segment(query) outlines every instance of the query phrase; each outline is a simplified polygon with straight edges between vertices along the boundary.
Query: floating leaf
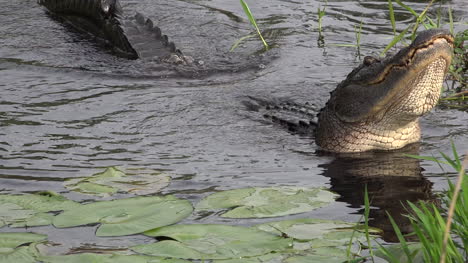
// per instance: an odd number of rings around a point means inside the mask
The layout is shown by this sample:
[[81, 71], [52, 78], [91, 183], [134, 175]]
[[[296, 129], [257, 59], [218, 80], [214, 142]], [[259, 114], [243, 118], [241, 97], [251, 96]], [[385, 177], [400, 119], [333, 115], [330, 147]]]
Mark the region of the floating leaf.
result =
[[16, 249], [9, 249], [5, 250], [5, 249], [0, 250], [0, 263], [36, 263], [37, 261], [35, 258], [34, 253], [32, 252], [30, 247], [26, 246], [23, 246]]
[[328, 248], [323, 248], [315, 249], [308, 251], [307, 250], [307, 254], [301, 255], [294, 255], [288, 258], [284, 262], [291, 263], [320, 263], [324, 262], [331, 263], [339, 263], [348, 262], [348, 258], [346, 254], [346, 250], [339, 249], [335, 248], [331, 248], [327, 247]]
[[151, 197], [135, 197], [131, 198], [107, 201], [101, 201], [84, 205], [71, 211], [67, 211], [55, 217], [53, 221], [54, 226], [60, 228], [77, 226], [95, 223], [102, 223], [95, 234], [98, 236], [116, 236], [136, 234], [156, 228], [176, 223], [189, 215], [192, 211], [192, 207], [189, 201], [179, 199], [172, 196], [165, 196], [163, 197], [153, 196]]
[[6, 232], [4, 233], [0, 233], [0, 248], [15, 248], [21, 245], [29, 243], [34, 242], [42, 241], [47, 239], [47, 235], [38, 234], [32, 233], [26, 233], [16, 232], [12, 233]]
[[104, 172], [95, 174], [90, 177], [68, 179], [63, 185], [70, 190], [86, 194], [104, 196], [108, 196], [116, 193], [120, 191], [122, 192], [133, 193], [137, 195], [143, 195], [156, 193], [168, 185], [170, 181], [170, 177], [161, 173], [138, 171], [138, 173], [128, 172], [127, 173], [115, 167], [108, 167]]
[[35, 226], [50, 225], [53, 215], [46, 212], [67, 210], [68, 209], [73, 209], [80, 206], [80, 204], [65, 198], [64, 197], [52, 192], [42, 192], [36, 194], [14, 195], [8, 195], [4, 194], [0, 195], [0, 221], [4, 224], [10, 225], [14, 227]]
[[41, 256], [40, 259], [43, 263], [83, 263], [87, 262], [100, 263], [157, 263], [191, 263], [185, 260], [177, 259], [165, 259], [151, 256], [135, 255], [104, 254], [86, 253], [81, 254], [76, 254], [60, 256]]
[[[36, 263], [37, 261], [35, 257], [39, 254], [34, 246], [38, 243], [34, 243], [46, 240], [47, 236], [39, 234], [31, 233], [0, 233], [0, 263]], [[24, 246], [29, 243], [33, 243], [28, 246]]]
[[202, 200], [197, 206], [197, 210], [226, 209], [235, 208], [223, 214], [222, 217], [235, 218], [253, 218], [274, 217], [300, 213], [307, 212], [324, 206], [334, 201], [337, 195], [329, 191], [319, 188], [285, 187], [274, 187], [270, 188], [247, 188], [231, 190], [220, 192], [210, 195]]
[[292, 243], [291, 239], [280, 237], [257, 229], [237, 226], [219, 225], [174, 225], [153, 230], [144, 233], [145, 235], [157, 237], [166, 237], [174, 240], [165, 240], [150, 244], [140, 245], [130, 248], [139, 253], [158, 256], [191, 259], [227, 259], [261, 255], [276, 251], [282, 251], [289, 248]]
[[339, 263], [346, 262], [348, 258], [347, 257], [346, 250], [330, 247], [322, 247], [324, 248], [311, 249], [304, 251], [292, 251], [288, 253], [273, 253], [255, 257], [221, 260], [216, 260], [212, 263], [277, 263], [281, 262], [288, 263], [320, 263], [324, 262], [331, 263]]
[[213, 263], [267, 263], [286, 262], [285, 259], [289, 256], [286, 254], [270, 253], [272, 254], [268, 254], [254, 257], [246, 257], [244, 258], [230, 259], [214, 260]]
[[[256, 227], [261, 230], [279, 235], [287, 236], [299, 241], [307, 241], [311, 248], [335, 246], [339, 246], [348, 244], [351, 238], [364, 241], [366, 237], [365, 234], [355, 229], [360, 227], [353, 223], [349, 223], [341, 221], [333, 221], [318, 219], [297, 219], [293, 220], [287, 220], [257, 225]], [[368, 230], [374, 234], [379, 233], [379, 230], [371, 228]]]

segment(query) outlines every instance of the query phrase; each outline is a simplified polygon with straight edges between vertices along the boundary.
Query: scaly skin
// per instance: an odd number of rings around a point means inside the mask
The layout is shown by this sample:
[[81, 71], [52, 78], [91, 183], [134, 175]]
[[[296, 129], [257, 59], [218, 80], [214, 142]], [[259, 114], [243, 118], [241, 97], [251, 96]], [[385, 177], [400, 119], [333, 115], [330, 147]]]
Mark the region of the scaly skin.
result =
[[441, 30], [428, 30], [419, 34], [411, 45], [403, 49], [394, 56], [381, 61], [370, 57], [366, 57], [364, 63], [350, 73], [346, 79], [331, 93], [330, 99], [318, 115], [318, 125], [315, 131], [316, 142], [323, 150], [331, 152], [360, 152], [372, 150], [389, 150], [398, 149], [420, 140], [420, 130], [418, 118], [431, 110], [437, 103], [444, 77], [451, 62], [452, 54], [453, 38], [448, 32]]
[[181, 51], [176, 48], [173, 42], [169, 42], [167, 36], [162, 34], [160, 28], [154, 25], [151, 20], [138, 13], [132, 17], [123, 17], [121, 8], [118, 0], [38, 0], [38, 3], [46, 7], [48, 11], [64, 20], [77, 29], [93, 35], [104, 41], [111, 46], [116, 55], [131, 59], [136, 59], [140, 58], [154, 60], [176, 64], [185, 64], [192, 63], [192, 58], [183, 55]]

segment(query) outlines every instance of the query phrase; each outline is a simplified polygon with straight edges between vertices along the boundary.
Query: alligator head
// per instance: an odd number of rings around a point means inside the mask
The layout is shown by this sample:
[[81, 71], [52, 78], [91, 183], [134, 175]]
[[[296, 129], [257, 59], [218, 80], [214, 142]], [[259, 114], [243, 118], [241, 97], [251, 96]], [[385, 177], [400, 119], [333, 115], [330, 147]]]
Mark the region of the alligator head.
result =
[[318, 115], [318, 125], [315, 131], [316, 142], [324, 151], [337, 152], [359, 152], [371, 150], [389, 150], [401, 148], [408, 144], [419, 141], [420, 133], [418, 118], [428, 112], [436, 105], [439, 98], [442, 84], [452, 59], [453, 38], [447, 31], [437, 29], [421, 32], [409, 47], [404, 48], [392, 57], [381, 60], [370, 57], [365, 58], [363, 64], [352, 71], [344, 81], [340, 83], [332, 93], [328, 102]]

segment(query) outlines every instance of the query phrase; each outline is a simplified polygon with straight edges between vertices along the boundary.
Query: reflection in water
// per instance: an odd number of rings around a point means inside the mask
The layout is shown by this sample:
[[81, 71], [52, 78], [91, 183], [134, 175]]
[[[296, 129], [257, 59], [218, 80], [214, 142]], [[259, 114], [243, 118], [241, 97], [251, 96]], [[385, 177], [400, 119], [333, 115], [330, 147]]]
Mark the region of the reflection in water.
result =
[[[338, 155], [331, 163], [320, 165], [325, 168], [324, 175], [330, 178], [331, 184], [331, 190], [341, 195], [339, 201], [344, 201], [354, 208], [363, 207], [365, 186], [367, 185], [371, 207], [369, 224], [374, 227], [384, 230], [384, 240], [389, 241], [398, 241], [394, 233], [388, 217], [387, 212], [393, 217], [404, 234], [411, 232], [411, 226], [409, 221], [405, 216], [406, 211], [404, 205], [407, 201], [416, 202], [419, 200], [431, 200], [433, 196], [431, 192], [432, 183], [422, 175], [422, 169], [419, 160], [404, 156], [404, 154], [418, 154], [419, 150], [419, 145], [411, 145], [398, 151], [384, 152], [372, 152], [357, 154]], [[363, 213], [363, 208], [358, 212]]]

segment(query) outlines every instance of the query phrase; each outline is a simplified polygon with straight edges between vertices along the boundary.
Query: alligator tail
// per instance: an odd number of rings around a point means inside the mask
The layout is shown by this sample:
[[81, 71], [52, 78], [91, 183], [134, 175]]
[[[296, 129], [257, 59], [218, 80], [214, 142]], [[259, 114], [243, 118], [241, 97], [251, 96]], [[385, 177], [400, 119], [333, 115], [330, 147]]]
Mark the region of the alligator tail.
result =
[[117, 0], [38, 0], [38, 3], [44, 6], [53, 14], [64, 19], [77, 29], [93, 35], [103, 40], [106, 44], [110, 45], [117, 55], [131, 59], [144, 58], [158, 59], [164, 62], [183, 64], [187, 63], [192, 58], [181, 55], [183, 54], [175, 47], [174, 43], [169, 41], [167, 36], [162, 34], [160, 28], [153, 25], [153, 22], [139, 14], [129, 18], [122, 18], [122, 8]]
[[121, 6], [117, 0], [38, 0], [38, 3], [44, 6], [52, 12], [56, 13], [69, 14], [84, 16], [88, 17], [88, 18], [100, 20], [103, 17], [118, 17], [122, 12]]
[[38, 0], [38, 3], [46, 7], [52, 13], [64, 19], [77, 29], [85, 32], [90, 33], [103, 40], [112, 47], [115, 52], [120, 56], [132, 59], [138, 58], [138, 54], [132, 46], [124, 33], [119, 20], [122, 11], [118, 0]]

